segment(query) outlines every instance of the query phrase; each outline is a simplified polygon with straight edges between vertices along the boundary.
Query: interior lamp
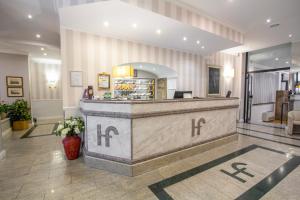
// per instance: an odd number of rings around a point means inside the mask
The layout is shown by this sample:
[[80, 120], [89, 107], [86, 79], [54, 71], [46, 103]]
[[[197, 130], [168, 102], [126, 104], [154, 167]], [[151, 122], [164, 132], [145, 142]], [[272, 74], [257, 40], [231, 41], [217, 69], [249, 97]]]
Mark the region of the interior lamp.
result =
[[126, 66], [114, 66], [112, 72], [112, 77], [115, 78], [132, 78], [134, 75], [134, 69], [133, 67], [129, 65], [124, 65]]
[[224, 71], [224, 77], [227, 78], [233, 78], [234, 76], [234, 68], [233, 68], [229, 66], [225, 66]]
[[49, 88], [54, 89], [52, 88], [56, 88], [57, 83], [58, 79], [58, 75], [56, 73], [52, 72], [48, 73], [47, 74], [47, 79]]

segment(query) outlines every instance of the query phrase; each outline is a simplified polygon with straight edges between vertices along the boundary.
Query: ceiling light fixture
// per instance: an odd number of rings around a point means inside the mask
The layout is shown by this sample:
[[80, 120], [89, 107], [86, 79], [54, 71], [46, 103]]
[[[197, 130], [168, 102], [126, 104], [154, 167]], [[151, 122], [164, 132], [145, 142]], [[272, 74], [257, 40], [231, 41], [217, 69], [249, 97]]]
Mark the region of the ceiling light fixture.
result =
[[103, 25], [106, 27], [110, 26], [109, 25], [109, 22], [108, 21], [104, 21]]
[[43, 53], [44, 56], [47, 56], [47, 53]]
[[183, 37], [183, 41], [186, 41], [187, 39], [187, 37]]
[[28, 19], [32, 19], [32, 15], [30, 14], [28, 14], [27, 17]]
[[268, 23], [271, 23], [272, 20], [269, 18], [265, 21]]
[[274, 59], [277, 61], [280, 59], [277, 57]]
[[41, 35], [40, 34], [36, 34], [36, 38], [41, 38]]
[[289, 38], [292, 38], [293, 35], [291, 34], [289, 34]]
[[156, 32], [157, 34], [161, 34], [161, 30], [159, 29], [157, 29]]
[[198, 39], [196, 43], [199, 45], [200, 43], [200, 41]]
[[201, 46], [201, 49], [204, 49], [205, 47], [206, 46]]
[[133, 28], [137, 28], [137, 24], [135, 23], [133, 23], [132, 26]]
[[42, 52], [43, 51], [46, 50], [42, 47], [40, 48]]
[[289, 62], [287, 61], [284, 63], [289, 64]]

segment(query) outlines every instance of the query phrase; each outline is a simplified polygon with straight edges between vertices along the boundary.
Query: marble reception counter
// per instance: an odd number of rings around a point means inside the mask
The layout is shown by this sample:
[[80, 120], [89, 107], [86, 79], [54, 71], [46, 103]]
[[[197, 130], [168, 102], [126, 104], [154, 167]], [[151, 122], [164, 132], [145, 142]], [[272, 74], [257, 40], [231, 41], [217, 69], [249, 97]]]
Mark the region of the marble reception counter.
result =
[[152, 101], [121, 101], [81, 100], [80, 104], [80, 108], [86, 124], [86, 130], [84, 136], [84, 158], [87, 165], [94, 167], [108, 170], [130, 176], [135, 176], [162, 166], [174, 161], [187, 157], [237, 138], [236, 129], [237, 110], [239, 105], [239, 99], [235, 98], [206, 98], [202, 99], [190, 99], [174, 100]]

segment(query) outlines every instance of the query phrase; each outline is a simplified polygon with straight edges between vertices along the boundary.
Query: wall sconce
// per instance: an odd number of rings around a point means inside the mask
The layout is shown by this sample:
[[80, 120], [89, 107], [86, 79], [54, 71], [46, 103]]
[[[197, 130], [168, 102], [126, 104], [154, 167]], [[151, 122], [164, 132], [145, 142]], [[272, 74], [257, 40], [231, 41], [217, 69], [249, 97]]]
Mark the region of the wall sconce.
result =
[[53, 73], [47, 73], [47, 79], [49, 88], [52, 89], [56, 88], [57, 83], [58, 79], [58, 75], [56, 73], [52, 72]]
[[234, 69], [233, 68], [229, 66], [225, 66], [224, 71], [224, 77], [227, 78], [233, 78], [234, 76]]

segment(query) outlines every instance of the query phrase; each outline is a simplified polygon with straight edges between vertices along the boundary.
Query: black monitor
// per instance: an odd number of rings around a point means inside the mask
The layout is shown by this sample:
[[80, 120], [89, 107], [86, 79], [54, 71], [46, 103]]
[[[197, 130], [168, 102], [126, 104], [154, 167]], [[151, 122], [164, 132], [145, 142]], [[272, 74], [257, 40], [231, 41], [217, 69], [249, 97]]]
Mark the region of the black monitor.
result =
[[184, 94], [187, 93], [191, 94], [192, 97], [192, 91], [175, 91], [174, 95], [174, 99], [177, 99], [184, 98]]

